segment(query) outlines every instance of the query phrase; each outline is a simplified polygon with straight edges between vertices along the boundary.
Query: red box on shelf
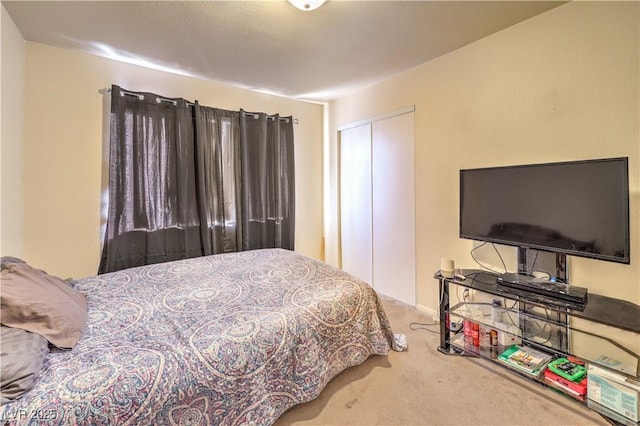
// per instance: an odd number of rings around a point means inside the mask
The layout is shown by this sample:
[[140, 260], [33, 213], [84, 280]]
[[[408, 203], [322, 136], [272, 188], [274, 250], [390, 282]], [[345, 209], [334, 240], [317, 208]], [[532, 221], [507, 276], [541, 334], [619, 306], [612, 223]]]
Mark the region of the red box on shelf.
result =
[[581, 396], [587, 394], [587, 375], [581, 381], [577, 382], [573, 382], [559, 375], [548, 369], [544, 370], [544, 378], [549, 381], [553, 382], [554, 384], [558, 384], [567, 389]]

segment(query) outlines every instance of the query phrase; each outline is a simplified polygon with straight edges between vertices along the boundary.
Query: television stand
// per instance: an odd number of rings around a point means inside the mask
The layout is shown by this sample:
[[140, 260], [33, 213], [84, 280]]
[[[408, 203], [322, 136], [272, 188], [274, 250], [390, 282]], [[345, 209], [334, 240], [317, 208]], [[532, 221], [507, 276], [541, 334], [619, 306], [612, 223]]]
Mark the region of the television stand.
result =
[[498, 285], [508, 292], [511, 289], [520, 290], [537, 294], [553, 299], [558, 299], [572, 303], [579, 304], [584, 304], [587, 299], [587, 289], [583, 287], [573, 286], [566, 284], [540, 279], [532, 276], [514, 273], [505, 273], [497, 278]]
[[[640, 306], [631, 302], [591, 293], [583, 305], [576, 307], [565, 301], [548, 298], [539, 294], [507, 287], [499, 283], [496, 275], [479, 270], [463, 269], [461, 275], [452, 278], [444, 277], [438, 272], [433, 276], [439, 283], [439, 309], [440, 343], [437, 349], [440, 353], [471, 355], [489, 360], [515, 374], [559, 392], [569, 399], [601, 414], [614, 424], [638, 425], [637, 419], [632, 419], [599, 404], [596, 400], [602, 396], [595, 392], [577, 397], [568, 389], [558, 389], [542, 375], [534, 376], [506, 364], [499, 358], [516, 340], [518, 344], [551, 354], [555, 358], [573, 358], [623, 379], [636, 389], [640, 386], [640, 354], [636, 345], [630, 348], [627, 343], [617, 340], [614, 336], [619, 333], [623, 337], [630, 333], [633, 341], [640, 336]], [[452, 322], [477, 324], [480, 333], [488, 329], [498, 334], [497, 346], [494, 341], [480, 338], [478, 344], [462, 330], [449, 326]], [[450, 305], [450, 295], [457, 295], [458, 291], [450, 292], [450, 287], [471, 289], [470, 297]], [[497, 298], [499, 305], [492, 303]]]

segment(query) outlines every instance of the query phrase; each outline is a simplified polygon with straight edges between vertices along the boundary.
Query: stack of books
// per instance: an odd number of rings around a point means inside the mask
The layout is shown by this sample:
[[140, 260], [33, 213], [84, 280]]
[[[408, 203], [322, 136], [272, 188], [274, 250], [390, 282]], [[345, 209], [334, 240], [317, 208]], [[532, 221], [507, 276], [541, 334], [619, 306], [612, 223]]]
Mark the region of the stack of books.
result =
[[507, 365], [534, 377], [539, 377], [546, 366], [552, 359], [552, 355], [527, 346], [513, 345], [499, 355], [498, 359]]
[[581, 401], [585, 401], [585, 397], [587, 392], [587, 373], [582, 361], [574, 359], [559, 358], [559, 359], [552, 361], [544, 372], [544, 380], [547, 385]]

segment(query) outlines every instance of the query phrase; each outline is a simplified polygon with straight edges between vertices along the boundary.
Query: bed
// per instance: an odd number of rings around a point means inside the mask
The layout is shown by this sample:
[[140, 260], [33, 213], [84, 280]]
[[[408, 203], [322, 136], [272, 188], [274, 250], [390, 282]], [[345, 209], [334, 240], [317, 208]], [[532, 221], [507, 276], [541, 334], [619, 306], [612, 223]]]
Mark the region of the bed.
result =
[[271, 424], [290, 407], [316, 398], [327, 383], [341, 371], [361, 363], [371, 356], [405, 349], [397, 343], [379, 298], [369, 285], [325, 263], [282, 249], [266, 249], [202, 257], [139, 267], [78, 280], [72, 286], [87, 299], [87, 323], [72, 350], [51, 349], [32, 388], [19, 399], [4, 404], [0, 409], [0, 419], [11, 424], [58, 424], [125, 425], [129, 424], [204, 425]]

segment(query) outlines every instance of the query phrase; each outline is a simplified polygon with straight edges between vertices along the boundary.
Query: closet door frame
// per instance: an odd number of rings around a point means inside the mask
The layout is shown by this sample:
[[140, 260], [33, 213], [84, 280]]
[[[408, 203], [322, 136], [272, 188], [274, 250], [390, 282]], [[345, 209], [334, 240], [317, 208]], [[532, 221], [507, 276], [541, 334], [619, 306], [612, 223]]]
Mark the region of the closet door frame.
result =
[[[376, 234], [374, 226], [376, 222], [374, 206], [381, 205], [379, 201], [374, 199], [377, 190], [373, 186], [376, 177], [371, 173], [371, 215], [369, 219], [371, 226], [370, 249], [364, 249], [359, 254], [363, 256], [371, 256], [372, 273], [371, 280], [367, 280], [377, 291], [414, 306], [416, 305], [416, 270], [415, 247], [415, 142], [413, 130], [414, 105], [394, 111], [338, 127], [339, 154], [339, 186], [339, 251], [341, 267], [350, 273], [351, 262], [347, 259], [354, 254], [345, 254], [343, 250], [343, 244], [352, 245], [347, 239], [353, 237], [343, 229], [343, 223], [345, 210], [343, 204], [343, 177], [342, 173], [348, 165], [344, 164], [343, 153], [343, 132], [366, 125], [370, 126], [371, 132], [369, 137], [371, 169], [374, 174], [373, 166], [378, 160], [374, 157], [376, 150], [373, 145], [375, 138], [375, 123], [406, 114], [411, 113], [411, 123], [410, 136], [411, 140], [410, 165], [411, 169], [409, 174], [404, 177], [410, 181], [407, 191], [410, 200], [406, 204], [410, 210], [406, 212], [405, 222], [408, 226], [408, 230], [403, 233], [406, 240], [406, 249], [403, 255], [410, 257], [403, 262], [406, 266], [399, 276], [405, 287], [396, 292], [391, 288], [392, 270], [385, 261], [385, 245], [376, 240]], [[378, 232], [383, 240], [390, 235], [387, 229], [382, 232]], [[380, 281], [376, 283], [376, 270]]]

